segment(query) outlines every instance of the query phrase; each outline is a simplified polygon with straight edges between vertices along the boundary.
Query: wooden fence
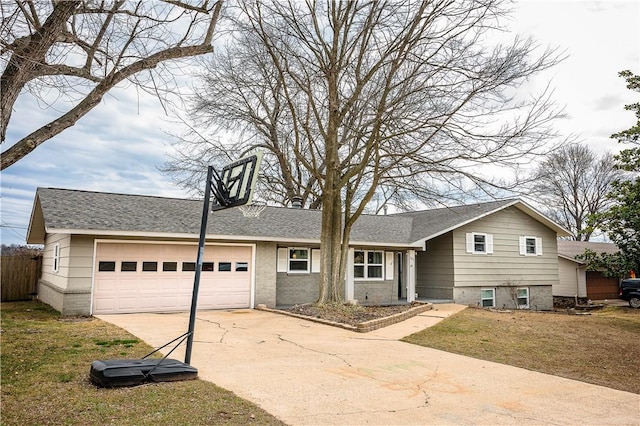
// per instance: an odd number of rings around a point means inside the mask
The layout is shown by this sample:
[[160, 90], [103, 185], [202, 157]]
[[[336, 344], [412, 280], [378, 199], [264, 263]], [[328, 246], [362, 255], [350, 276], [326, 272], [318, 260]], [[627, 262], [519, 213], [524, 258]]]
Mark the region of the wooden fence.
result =
[[11, 301], [30, 300], [34, 296], [37, 291], [37, 282], [41, 274], [42, 262], [42, 256], [36, 256], [35, 255], [18, 255], [2, 256], [0, 266], [1, 274], [1, 298], [2, 302]]

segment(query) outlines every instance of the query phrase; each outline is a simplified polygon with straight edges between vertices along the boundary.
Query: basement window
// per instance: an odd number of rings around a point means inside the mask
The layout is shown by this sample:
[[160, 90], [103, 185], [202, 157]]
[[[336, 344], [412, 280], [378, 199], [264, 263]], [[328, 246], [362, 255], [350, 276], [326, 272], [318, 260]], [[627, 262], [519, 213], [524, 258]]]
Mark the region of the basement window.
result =
[[481, 305], [483, 308], [486, 307], [495, 307], [495, 289], [482, 289], [481, 292]]
[[519, 309], [528, 309], [529, 307], [529, 288], [518, 288], [517, 291], [517, 304]]

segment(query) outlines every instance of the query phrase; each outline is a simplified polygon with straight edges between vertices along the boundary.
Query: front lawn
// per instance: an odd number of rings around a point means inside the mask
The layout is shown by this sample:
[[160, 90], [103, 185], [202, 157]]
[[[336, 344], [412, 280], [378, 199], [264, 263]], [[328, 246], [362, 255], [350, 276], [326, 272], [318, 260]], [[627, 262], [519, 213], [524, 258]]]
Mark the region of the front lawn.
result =
[[88, 378], [91, 361], [98, 359], [138, 358], [152, 351], [150, 347], [122, 329], [94, 318], [64, 318], [46, 305], [35, 302], [2, 303], [1, 340], [1, 371], [2, 425], [79, 425], [102, 424], [125, 425], [151, 425], [272, 424], [283, 425], [280, 421], [258, 407], [211, 383], [200, 380], [142, 385], [137, 387], [107, 389], [95, 387]]
[[573, 315], [524, 311], [514, 311], [502, 312], [471, 308], [466, 309], [432, 327], [402, 339], [407, 342], [481, 359], [515, 366], [640, 394], [640, 311], [624, 307], [608, 307], [603, 310], [591, 312], [587, 315]]

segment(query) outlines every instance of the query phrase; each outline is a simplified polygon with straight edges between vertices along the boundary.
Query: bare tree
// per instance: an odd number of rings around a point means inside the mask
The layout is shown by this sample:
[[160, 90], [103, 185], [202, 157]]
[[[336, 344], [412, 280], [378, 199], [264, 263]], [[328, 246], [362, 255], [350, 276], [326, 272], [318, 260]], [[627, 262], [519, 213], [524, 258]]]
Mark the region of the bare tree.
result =
[[50, 90], [73, 106], [67, 112], [18, 141], [2, 153], [1, 169], [8, 167], [48, 140], [74, 124], [101, 102], [103, 96], [121, 82], [128, 80], [164, 99], [173, 88], [173, 77], [164, 66], [170, 62], [211, 52], [214, 30], [220, 14], [223, 2], [206, 0], [188, 3], [177, 0], [153, 1], [83, 1], [79, 0], [53, 1], [14, 0], [2, 2], [1, 57], [3, 69], [0, 84], [0, 140], [4, 143], [14, 105], [19, 96], [29, 94], [44, 101]]
[[[239, 3], [234, 15], [237, 32], [228, 48], [232, 54], [214, 57], [212, 80], [226, 82], [209, 88], [194, 104], [203, 121], [210, 120], [216, 129], [240, 131], [239, 152], [265, 146], [275, 157], [284, 156], [287, 166], [279, 169], [285, 189], [279, 192], [289, 194], [288, 185], [318, 194], [322, 210], [320, 303], [342, 299], [351, 227], [375, 195], [384, 200], [398, 199], [408, 192], [432, 199], [446, 192], [453, 182], [462, 192], [471, 184], [487, 184], [478, 169], [480, 165], [513, 166], [529, 155], [538, 153], [552, 133], [551, 123], [558, 114], [546, 92], [532, 98], [516, 93], [522, 80], [557, 63], [557, 52], [548, 50], [535, 54], [535, 42], [517, 38], [507, 45], [491, 43], [490, 35], [499, 27], [499, 20], [508, 12], [501, 1], [446, 1], [416, 2], [402, 1], [259, 1]], [[302, 172], [288, 181], [286, 175], [295, 170]]]
[[601, 225], [601, 221], [596, 214], [604, 212], [613, 203], [606, 196], [612, 188], [612, 183], [621, 175], [614, 165], [614, 158], [610, 153], [606, 153], [599, 158], [588, 146], [580, 144], [572, 144], [548, 155], [544, 161], [539, 165], [534, 173], [533, 195], [543, 203], [545, 212], [554, 220], [572, 232], [574, 241], [589, 241], [594, 231]]

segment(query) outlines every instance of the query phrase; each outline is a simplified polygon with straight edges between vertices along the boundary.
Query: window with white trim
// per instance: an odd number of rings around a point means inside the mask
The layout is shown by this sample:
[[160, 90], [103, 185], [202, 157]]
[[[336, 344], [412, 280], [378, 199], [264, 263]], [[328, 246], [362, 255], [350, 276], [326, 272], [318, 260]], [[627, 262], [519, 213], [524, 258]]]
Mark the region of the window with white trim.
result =
[[466, 233], [466, 252], [473, 254], [493, 254], [493, 234], [479, 233], [473, 232], [471, 233]]
[[55, 273], [59, 272], [60, 256], [60, 245], [61, 244], [57, 243], [53, 245], [53, 256], [52, 269]]
[[309, 273], [309, 248], [289, 248], [288, 268], [288, 272], [293, 273]]
[[383, 279], [383, 260], [384, 256], [382, 251], [368, 251], [356, 250], [354, 253], [354, 278], [359, 279]]
[[529, 307], [529, 288], [518, 288], [517, 291], [517, 305], [519, 309], [528, 309]]
[[533, 236], [519, 236], [519, 249], [520, 255], [527, 256], [538, 256], [542, 255], [542, 238]]
[[484, 307], [495, 307], [495, 289], [491, 288], [493, 289], [481, 289], [481, 306]]

